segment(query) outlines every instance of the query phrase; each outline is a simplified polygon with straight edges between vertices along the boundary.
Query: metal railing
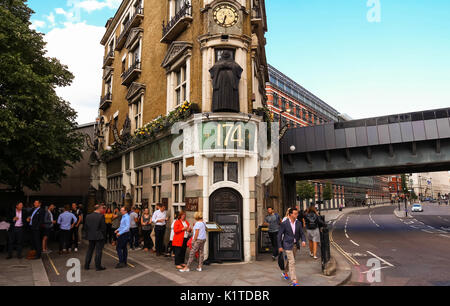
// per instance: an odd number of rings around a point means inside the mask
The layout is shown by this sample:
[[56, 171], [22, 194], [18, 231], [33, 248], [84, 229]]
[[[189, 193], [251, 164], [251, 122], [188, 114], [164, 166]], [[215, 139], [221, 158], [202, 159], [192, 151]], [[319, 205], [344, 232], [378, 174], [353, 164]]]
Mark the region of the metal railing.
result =
[[141, 7], [137, 7], [133, 15], [127, 22], [124, 26], [122, 31], [118, 38], [119, 43], [122, 39], [123, 39], [125, 35], [127, 35], [129, 29], [131, 25], [134, 21], [137, 15], [143, 15], [143, 8]]
[[122, 74], [122, 79], [125, 80], [130, 76], [133, 71], [141, 68], [141, 64], [139, 60], [136, 60], [131, 66], [131, 67]]
[[190, 3], [190, 1], [185, 1], [183, 5], [178, 12], [177, 11], [175, 15], [166, 25], [164, 20], [162, 25], [163, 27], [163, 37], [176, 25], [179, 20], [187, 16], [193, 17], [192, 16], [192, 7]]
[[115, 56], [114, 50], [110, 50], [109, 52], [104, 59], [104, 67], [105, 65], [111, 57], [113, 59]]
[[112, 93], [107, 93], [105, 96], [101, 97], [100, 102], [100, 107], [101, 107], [106, 103], [109, 101], [112, 101]]

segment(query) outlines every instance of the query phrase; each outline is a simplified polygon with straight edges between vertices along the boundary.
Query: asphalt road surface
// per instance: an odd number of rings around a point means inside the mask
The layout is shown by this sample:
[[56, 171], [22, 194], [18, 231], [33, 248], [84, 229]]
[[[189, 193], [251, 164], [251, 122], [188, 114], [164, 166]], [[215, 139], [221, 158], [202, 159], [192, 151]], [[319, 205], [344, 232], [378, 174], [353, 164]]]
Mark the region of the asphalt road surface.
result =
[[413, 218], [397, 218], [393, 212], [396, 206], [365, 209], [344, 215], [334, 223], [334, 228], [331, 235], [332, 244], [343, 254], [352, 265], [353, 269], [353, 276], [348, 285], [370, 285], [405, 286], [419, 285], [432, 286], [437, 285], [450, 286], [450, 206], [424, 203], [424, 213], [413, 213]]

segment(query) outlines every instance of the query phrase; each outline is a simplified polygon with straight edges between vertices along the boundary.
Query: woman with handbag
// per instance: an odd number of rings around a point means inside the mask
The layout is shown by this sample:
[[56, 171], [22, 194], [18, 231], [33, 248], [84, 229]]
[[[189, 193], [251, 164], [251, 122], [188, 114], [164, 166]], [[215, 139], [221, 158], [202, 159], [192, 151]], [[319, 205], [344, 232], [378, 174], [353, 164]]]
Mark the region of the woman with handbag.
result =
[[186, 219], [186, 213], [183, 211], [181, 211], [178, 216], [178, 220], [174, 223], [174, 235], [172, 243], [172, 247], [174, 248], [175, 256], [175, 264], [177, 269], [182, 269], [186, 266], [184, 263], [185, 261], [187, 245], [191, 231], [190, 225]]

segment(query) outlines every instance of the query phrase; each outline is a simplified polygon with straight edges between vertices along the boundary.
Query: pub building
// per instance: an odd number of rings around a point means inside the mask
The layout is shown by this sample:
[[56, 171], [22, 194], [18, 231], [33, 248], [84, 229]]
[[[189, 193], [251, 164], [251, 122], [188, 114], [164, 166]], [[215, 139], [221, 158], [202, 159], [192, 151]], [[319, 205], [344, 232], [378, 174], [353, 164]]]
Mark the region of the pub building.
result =
[[[206, 222], [215, 222], [221, 226], [223, 232], [211, 234], [205, 251], [208, 258], [248, 262], [256, 259], [258, 225], [262, 223], [267, 199], [280, 198], [270, 185], [277, 180], [277, 153], [272, 152], [267, 144], [270, 134], [278, 136], [264, 126], [271, 121], [266, 105], [265, 83], [269, 81], [265, 50], [267, 25], [264, 0], [123, 0], [113, 19], [109, 19], [101, 43], [105, 47], [102, 93], [93, 142], [95, 149], [90, 158], [93, 192], [89, 202], [104, 202], [110, 206], [148, 207], [153, 212], [157, 203], [166, 205], [172, 222], [175, 212], [185, 209], [190, 222], [195, 212], [202, 211]], [[168, 223], [166, 244], [169, 236], [170, 226]]]

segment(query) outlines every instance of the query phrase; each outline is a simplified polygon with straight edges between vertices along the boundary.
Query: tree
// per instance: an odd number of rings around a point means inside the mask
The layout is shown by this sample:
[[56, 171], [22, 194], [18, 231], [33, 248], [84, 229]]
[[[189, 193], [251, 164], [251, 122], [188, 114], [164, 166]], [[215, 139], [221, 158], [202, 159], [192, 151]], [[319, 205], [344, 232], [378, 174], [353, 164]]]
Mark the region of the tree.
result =
[[[333, 192], [331, 183], [327, 183], [324, 188], [323, 193], [323, 200], [325, 201], [329, 201], [333, 199]], [[332, 205], [327, 206], [329, 207]]]
[[407, 196], [408, 198], [410, 191], [409, 193], [407, 178], [405, 174], [402, 174], [401, 177], [401, 185], [402, 191], [406, 198]]
[[297, 183], [296, 190], [298, 195], [302, 201], [305, 200], [309, 200], [314, 198], [315, 196], [315, 189], [313, 185], [308, 181], [301, 181]]
[[26, 4], [24, 0], [0, 0], [0, 183], [5, 184], [19, 192], [25, 187], [38, 191], [42, 182], [58, 183], [64, 175], [65, 168], [80, 160], [83, 143], [82, 135], [75, 132], [77, 125], [75, 121], [76, 113], [67, 102], [57, 96], [55, 88], [70, 85], [74, 76], [57, 59], [45, 57], [45, 44], [42, 34], [30, 29], [30, 17], [33, 12]]

